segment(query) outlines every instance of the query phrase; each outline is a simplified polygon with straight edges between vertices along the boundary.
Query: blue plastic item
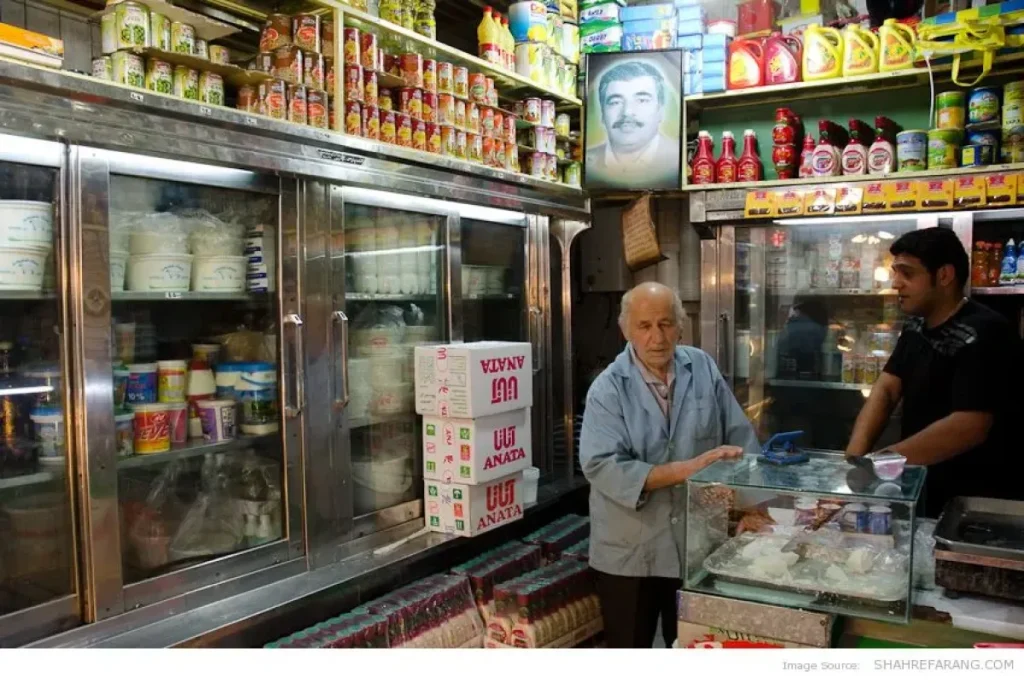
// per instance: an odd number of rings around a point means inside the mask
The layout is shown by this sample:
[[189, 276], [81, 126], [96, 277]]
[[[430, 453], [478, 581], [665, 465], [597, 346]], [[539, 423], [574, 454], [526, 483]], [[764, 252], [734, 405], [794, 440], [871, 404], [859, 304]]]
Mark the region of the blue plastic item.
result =
[[809, 461], [809, 456], [795, 445], [795, 441], [804, 435], [803, 430], [774, 434], [762, 447], [762, 452], [758, 459], [763, 462], [778, 465], [791, 465]]

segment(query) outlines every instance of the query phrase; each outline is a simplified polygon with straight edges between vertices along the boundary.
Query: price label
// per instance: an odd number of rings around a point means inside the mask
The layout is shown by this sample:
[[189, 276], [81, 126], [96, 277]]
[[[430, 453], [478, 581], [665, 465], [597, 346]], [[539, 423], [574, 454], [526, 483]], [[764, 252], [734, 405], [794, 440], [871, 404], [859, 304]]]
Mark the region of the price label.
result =
[[182, 293], [180, 292], [165, 292], [165, 299], [182, 299]]
[[139, 102], [144, 102], [145, 97], [142, 93], [134, 92], [130, 92], [130, 96], [132, 100]]
[[258, 124], [258, 120], [254, 117], [250, 116], [246, 116], [245, 121], [246, 125], [255, 126], [259, 125]]
[[207, 106], [203, 105], [201, 106], [200, 107], [200, 113], [203, 115], [208, 116], [212, 115], [213, 112], [211, 108]]

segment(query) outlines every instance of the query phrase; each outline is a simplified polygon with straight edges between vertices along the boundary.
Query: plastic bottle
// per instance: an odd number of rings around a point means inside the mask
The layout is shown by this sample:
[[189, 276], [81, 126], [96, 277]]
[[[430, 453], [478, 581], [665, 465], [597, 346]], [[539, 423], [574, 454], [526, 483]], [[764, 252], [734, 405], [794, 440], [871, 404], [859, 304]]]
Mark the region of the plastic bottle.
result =
[[775, 85], [795, 82], [799, 81], [801, 76], [802, 42], [798, 37], [791, 35], [784, 35], [778, 32], [774, 32], [765, 40], [764, 49], [763, 67], [764, 71], [763, 80], [764, 85]]
[[843, 175], [863, 175], [867, 174], [868, 149], [861, 137], [866, 136], [868, 130], [865, 124], [855, 119], [851, 119], [849, 123], [850, 139], [842, 154], [841, 165]]
[[807, 134], [804, 139], [803, 146], [800, 156], [800, 162], [798, 175], [802, 178], [811, 177], [814, 175], [813, 168], [813, 157], [816, 147], [813, 135]]
[[993, 242], [989, 244], [990, 253], [988, 279], [988, 286], [998, 286], [1001, 267], [1001, 249], [998, 242]]
[[1015, 283], [1017, 284], [1024, 283], [1024, 258], [1018, 258], [1016, 265], [1016, 270]]
[[205, 361], [193, 359], [190, 363], [187, 383], [186, 396], [189, 406], [189, 438], [195, 438], [203, 436], [201, 423], [196, 403], [200, 400], [212, 399], [216, 397], [217, 387], [213, 372]]
[[868, 152], [868, 172], [873, 175], [887, 175], [894, 172], [896, 164], [896, 156], [894, 147], [890, 141], [886, 138], [886, 130], [880, 127], [876, 129], [876, 137], [874, 142]]
[[735, 141], [731, 131], [725, 131], [722, 135], [722, 151], [716, 165], [716, 174], [717, 182], [722, 183], [737, 182], [738, 163], [735, 153]]
[[879, 72], [886, 72], [909, 68], [913, 67], [914, 51], [914, 45], [916, 41], [916, 35], [912, 27], [898, 22], [895, 18], [888, 18], [879, 29]]
[[738, 162], [737, 171], [737, 179], [741, 182], [755, 182], [763, 179], [763, 168], [757, 150], [756, 134], [753, 130], [747, 129], [744, 133], [744, 145], [743, 152]]
[[1007, 242], [1004, 248], [999, 281], [999, 285], [1011, 285], [1015, 283], [1017, 275], [1017, 252], [1014, 241], [1011, 237]]
[[502, 26], [504, 41], [506, 56], [505, 68], [511, 71], [515, 72], [515, 40], [511, 32], [508, 16], [502, 16]]
[[499, 34], [492, 14], [494, 10], [488, 5], [484, 10], [483, 18], [477, 30], [480, 57], [491, 63], [498, 64], [502, 64], [501, 50], [499, 42]]
[[741, 38], [732, 41], [729, 47], [728, 89], [732, 90], [759, 86], [763, 85], [764, 69], [764, 53], [762, 40], [753, 38]]
[[[988, 265], [989, 253], [987, 244], [982, 241], [976, 241], [971, 257], [972, 270], [971, 273], [971, 283], [973, 287], [983, 287], [988, 285]], [[1020, 268], [1020, 261], [1018, 261], [1018, 275]]]
[[831, 122], [822, 119], [819, 123], [819, 141], [813, 152], [811, 164], [814, 177], [826, 177], [840, 175], [840, 156], [834, 143], [831, 138]]
[[697, 150], [691, 163], [692, 168], [693, 184], [712, 184], [716, 182], [716, 165], [713, 153], [713, 139], [708, 131], [700, 131], [698, 135], [698, 143]]

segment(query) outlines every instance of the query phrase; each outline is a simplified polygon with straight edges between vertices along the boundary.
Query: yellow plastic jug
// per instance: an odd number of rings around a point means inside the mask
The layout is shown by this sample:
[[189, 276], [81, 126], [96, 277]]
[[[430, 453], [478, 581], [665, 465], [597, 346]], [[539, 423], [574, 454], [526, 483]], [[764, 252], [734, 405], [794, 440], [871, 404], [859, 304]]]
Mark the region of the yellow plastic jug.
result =
[[914, 31], [911, 27], [898, 23], [894, 18], [887, 19], [879, 29], [879, 71], [884, 72], [911, 68], [913, 65], [916, 36]]
[[803, 52], [803, 81], [809, 81], [836, 78], [842, 76], [843, 37], [839, 30], [814, 24], [810, 24], [806, 29], [803, 36], [804, 45]]
[[878, 71], [879, 40], [877, 36], [871, 32], [863, 29], [856, 25], [850, 23], [844, 31], [844, 53], [842, 69], [843, 76], [850, 76], [874, 73]]

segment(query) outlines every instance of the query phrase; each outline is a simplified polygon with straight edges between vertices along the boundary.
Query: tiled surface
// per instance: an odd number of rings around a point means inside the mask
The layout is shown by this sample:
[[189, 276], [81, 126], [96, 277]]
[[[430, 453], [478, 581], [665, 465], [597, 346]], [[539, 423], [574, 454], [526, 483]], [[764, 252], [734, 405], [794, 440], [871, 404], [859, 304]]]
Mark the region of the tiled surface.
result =
[[85, 15], [58, 9], [43, 2], [35, 2], [27, 0], [0, 0], [0, 21], [63, 40], [65, 51], [64, 69], [86, 73], [91, 73], [91, 63], [94, 52], [98, 55], [99, 41], [99, 26], [89, 23]]

